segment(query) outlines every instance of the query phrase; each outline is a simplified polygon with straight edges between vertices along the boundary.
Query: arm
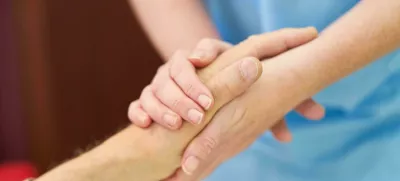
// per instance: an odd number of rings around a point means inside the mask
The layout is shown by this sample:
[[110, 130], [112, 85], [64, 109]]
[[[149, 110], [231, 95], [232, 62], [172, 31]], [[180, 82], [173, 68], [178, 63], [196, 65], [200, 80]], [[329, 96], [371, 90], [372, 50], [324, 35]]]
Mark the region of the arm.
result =
[[[193, 155], [205, 161], [197, 174], [205, 176], [220, 163], [246, 147], [273, 124], [295, 106], [305, 99], [315, 94], [325, 87], [361, 68], [371, 62], [397, 48], [400, 44], [400, 15], [398, 11], [400, 7], [400, 1], [392, 0], [379, 1], [369, 0], [364, 0], [347, 14], [329, 27], [319, 38], [307, 44], [276, 57], [263, 62], [263, 74], [259, 81], [250, 88], [247, 92], [224, 107], [214, 118], [218, 120], [225, 115], [231, 114], [237, 116], [227, 119], [232, 120], [230, 123], [214, 121], [193, 141], [185, 153], [185, 159]], [[203, 152], [204, 148], [201, 143], [209, 139], [223, 142], [226, 147], [215, 146], [211, 156]], [[226, 62], [217, 60], [211, 67], [217, 64]], [[241, 140], [241, 143], [234, 143], [233, 140]], [[261, 37], [255, 37], [255, 43]], [[221, 59], [229, 55], [221, 55]], [[255, 102], [259, 106], [254, 106]], [[232, 137], [236, 139], [227, 139]]]
[[[199, 125], [184, 124], [181, 130], [177, 131], [169, 131], [156, 124], [152, 125], [149, 129], [143, 130], [132, 125], [109, 139], [91, 151], [58, 167], [39, 178], [38, 181], [63, 181], [72, 180], [76, 181], [107, 180], [119, 181], [126, 180], [152, 181], [161, 179], [169, 176], [179, 169], [183, 150], [192, 139], [206, 126], [218, 109], [231, 100], [239, 95], [249, 87], [261, 74], [261, 64], [253, 58], [246, 58], [241, 61], [228, 63], [229, 67], [222, 64], [218, 66], [213, 66], [216, 71], [211, 70], [199, 72], [199, 75], [208, 87], [212, 90], [213, 94], [216, 98], [215, 105], [206, 115], [205, 121]], [[272, 49], [264, 52], [272, 56], [280, 53], [289, 48], [308, 42], [316, 36], [315, 31], [308, 29], [293, 30], [295, 31], [277, 33], [279, 35], [270, 42], [268, 36], [260, 43]], [[239, 46], [242, 48], [227, 52], [245, 57], [251, 56], [251, 44], [246, 43]], [[219, 122], [225, 121], [232, 115], [226, 115]], [[287, 47], [286, 41], [295, 42], [292, 46]], [[296, 35], [293, 39], [286, 34], [292, 34]], [[230, 61], [227, 59], [221, 59], [221, 61]], [[276, 44], [279, 48], [273, 48]]]
[[[39, 178], [38, 181], [67, 181], [71, 180], [78, 181], [107, 181], [111, 180], [116, 181], [134, 180], [143, 181], [154, 181], [163, 179], [174, 173], [180, 166], [181, 153], [187, 144], [205, 125], [196, 127], [187, 123], [180, 132], [172, 132], [165, 129], [158, 125], [154, 125], [148, 129], [143, 130], [132, 125], [112, 137], [96, 148], [71, 161], [60, 166]], [[219, 99], [216, 103], [220, 106], [242, 93], [253, 83], [257, 80], [261, 73], [261, 63], [255, 58], [249, 58], [236, 62], [229, 66], [222, 71], [211, 75], [210, 79], [205, 81], [207, 85], [213, 89], [213, 93]], [[233, 91], [228, 95], [223, 92], [228, 86]]]
[[172, 53], [181, 48], [191, 50], [202, 38], [220, 38], [212, 23], [199, 0], [130, 0], [130, 4], [135, 11], [144, 28], [155, 46], [164, 59], [164, 60], [168, 60]]
[[382, 56], [399, 47], [400, 43], [400, 1], [394, 0], [377, 1], [373, 0], [363, 0], [357, 6], [328, 28], [316, 39], [308, 44], [292, 50], [275, 58], [263, 62], [264, 73], [260, 80], [248, 93], [256, 95], [266, 90], [272, 85], [277, 85], [278, 80], [280, 83], [279, 87], [291, 90], [289, 94], [283, 99], [279, 101], [287, 105], [285, 111], [290, 107], [298, 103], [302, 100], [315, 94], [322, 89], [338, 80], [363, 67]]

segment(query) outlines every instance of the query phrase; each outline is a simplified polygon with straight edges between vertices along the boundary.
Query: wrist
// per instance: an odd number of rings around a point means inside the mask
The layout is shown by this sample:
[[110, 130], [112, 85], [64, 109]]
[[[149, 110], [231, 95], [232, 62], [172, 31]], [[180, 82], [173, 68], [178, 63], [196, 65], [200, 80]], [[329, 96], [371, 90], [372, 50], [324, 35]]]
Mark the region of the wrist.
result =
[[99, 162], [99, 166], [100, 170], [93, 172], [97, 174], [101, 173], [105, 175], [101, 176], [97, 176], [99, 180], [111, 180], [115, 181], [136, 180], [150, 181], [157, 180], [161, 180], [173, 174], [175, 170], [180, 166], [175, 163], [173, 157], [165, 146], [158, 142], [163, 142], [162, 138], [157, 140], [158, 126], [156, 125], [144, 130], [132, 125], [121, 131], [90, 152], [88, 158], [97, 162]]
[[179, 166], [173, 162], [167, 162], [172, 159], [166, 155], [167, 153], [158, 146], [150, 134], [151, 130], [143, 130], [134, 126], [129, 126], [129, 127], [120, 132], [92, 150], [59, 166], [37, 179], [37, 181], [68, 181], [72, 180], [77, 181], [107, 181], [111, 180], [116, 181], [135, 180], [148, 181], [161, 180], [173, 174], [174, 172]]

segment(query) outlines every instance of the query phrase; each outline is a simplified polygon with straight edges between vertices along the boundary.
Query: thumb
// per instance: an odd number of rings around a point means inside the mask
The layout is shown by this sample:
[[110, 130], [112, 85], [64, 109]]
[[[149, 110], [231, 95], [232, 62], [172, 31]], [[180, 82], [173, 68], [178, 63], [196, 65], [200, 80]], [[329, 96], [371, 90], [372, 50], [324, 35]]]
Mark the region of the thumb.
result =
[[207, 121], [210, 121], [215, 112], [224, 105], [243, 93], [255, 82], [256, 82], [262, 73], [262, 65], [260, 61], [256, 58], [252, 57], [246, 57], [221, 70], [219, 73], [211, 78], [205, 83], [207, 87], [209, 87], [215, 99], [215, 103], [213, 107], [207, 114]]
[[[207, 125], [212, 118], [216, 111], [224, 105], [240, 95], [244, 92], [260, 77], [262, 70], [261, 64], [258, 59], [252, 57], [248, 57], [236, 62], [224, 69], [215, 76], [206, 82], [207, 87], [210, 87], [213, 94], [215, 98], [215, 103], [212, 109], [208, 113], [207, 111], [205, 122], [203, 126]], [[185, 173], [190, 174], [194, 172], [199, 165], [201, 160], [205, 159], [206, 157], [217, 144], [219, 138], [218, 131], [210, 131], [209, 134], [203, 132], [204, 138], [210, 138], [208, 139], [201, 139], [201, 144], [191, 144], [187, 150], [184, 155], [184, 161], [182, 169], [183, 169]], [[186, 158], [185, 159], [186, 155], [194, 155]]]

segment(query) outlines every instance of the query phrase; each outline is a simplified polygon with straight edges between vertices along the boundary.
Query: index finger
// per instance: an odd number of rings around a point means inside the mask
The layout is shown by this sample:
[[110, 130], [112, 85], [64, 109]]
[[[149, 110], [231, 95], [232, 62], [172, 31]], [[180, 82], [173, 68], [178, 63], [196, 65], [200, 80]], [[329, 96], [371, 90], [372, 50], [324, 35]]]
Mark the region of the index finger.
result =
[[254, 57], [260, 59], [268, 58], [277, 55], [286, 51], [309, 42], [317, 37], [318, 33], [316, 29], [312, 27], [305, 28], [290, 28], [279, 30], [274, 32], [251, 36], [247, 39], [241, 43], [227, 51], [220, 56], [210, 65], [206, 69], [202, 69], [199, 73], [206, 78], [210, 78], [219, 71], [241, 58], [246, 57]]

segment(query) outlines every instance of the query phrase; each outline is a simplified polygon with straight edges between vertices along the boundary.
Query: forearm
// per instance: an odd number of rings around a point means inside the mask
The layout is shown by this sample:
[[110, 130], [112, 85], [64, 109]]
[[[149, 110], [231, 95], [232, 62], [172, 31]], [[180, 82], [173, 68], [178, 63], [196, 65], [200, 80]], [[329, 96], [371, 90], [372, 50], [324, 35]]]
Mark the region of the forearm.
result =
[[[232, 149], [245, 148], [249, 145], [261, 134], [265, 132], [287, 113], [304, 100], [314, 95], [319, 91], [340, 79], [346, 76], [398, 47], [400, 42], [400, 15], [398, 11], [400, 7], [400, 1], [381, 1], [365, 0], [349, 13], [331, 26], [318, 38], [307, 44], [289, 51], [276, 57], [263, 61], [263, 75], [245, 94], [231, 102], [218, 112], [214, 118], [217, 120], [224, 115], [236, 115], [229, 119], [232, 126], [227, 128], [222, 122], [220, 126], [221, 132], [227, 140], [220, 141], [229, 148], [218, 147], [214, 150], [198, 173], [194, 175], [196, 179], [203, 178], [220, 163], [231, 155], [222, 154], [233, 145]], [[187, 178], [193, 181], [193, 177]]]
[[[304, 100], [314, 95], [324, 88], [365, 66], [385, 54], [397, 48], [400, 43], [400, 13], [397, 12], [400, 8], [400, 1], [392, 0], [379, 1], [369, 0], [365, 0], [339, 20], [328, 28], [315, 40], [307, 44], [292, 50], [279, 56], [263, 62], [263, 74], [259, 81], [244, 95], [236, 101], [243, 101], [243, 107], [251, 107], [256, 102], [261, 102], [259, 106], [252, 108], [247, 117], [251, 119], [256, 118], [274, 118], [277, 120], [294, 107]], [[259, 100], [262, 94], [262, 101]], [[275, 122], [267, 123], [271, 125]]]
[[191, 50], [202, 38], [220, 38], [214, 26], [209, 18], [200, 1], [196, 0], [130, 0], [131, 5], [151, 40], [165, 60], [167, 60], [172, 54], [174, 52], [180, 48]]
[[304, 91], [308, 92], [308, 96], [314, 95], [318, 91], [338, 80], [354, 72], [399, 47], [400, 43], [400, 1], [394, 0], [385, 0], [381, 1], [371, 0], [363, 0], [351, 11], [329, 27], [314, 41], [300, 48], [281, 57], [282, 61], [286, 57], [295, 57], [295, 61], [287, 62], [291, 69], [296, 72], [305, 88]]
[[[179, 131], [170, 131], [154, 123], [150, 128], [143, 130], [132, 125], [112, 137], [91, 151], [71, 161], [64, 164], [38, 179], [38, 181], [45, 181], [49, 180], [65, 181], [69, 180], [82, 181], [87, 180], [106, 181], [110, 180], [117, 181], [127, 180], [150, 181], [161, 180], [173, 174], [180, 166], [182, 152], [186, 146], [206, 125], [213, 115], [223, 104], [228, 102], [246, 90], [261, 74], [261, 63], [254, 59], [250, 61], [255, 65], [244, 68], [240, 67], [242, 60], [230, 66], [223, 71], [219, 72], [214, 72], [213, 75], [200, 74], [210, 79], [203, 79], [206, 85], [212, 89], [213, 94], [217, 98], [213, 107], [208, 113], [204, 121], [198, 125], [194, 125], [186, 123]], [[225, 93], [226, 88], [232, 88], [230, 94]]]
[[[132, 125], [131, 125], [115, 135], [94, 149], [74, 159], [63, 164], [37, 179], [39, 181], [111, 181], [109, 180], [118, 181], [132, 180], [143, 181], [153, 181], [162, 179], [172, 174], [179, 166], [179, 151], [176, 151], [175, 146], [168, 143], [169, 138], [165, 138], [159, 139], [162, 133], [154, 131], [155, 127], [163, 129], [156, 124], [152, 129], [144, 130]], [[163, 131], [168, 132], [168, 130]]]

